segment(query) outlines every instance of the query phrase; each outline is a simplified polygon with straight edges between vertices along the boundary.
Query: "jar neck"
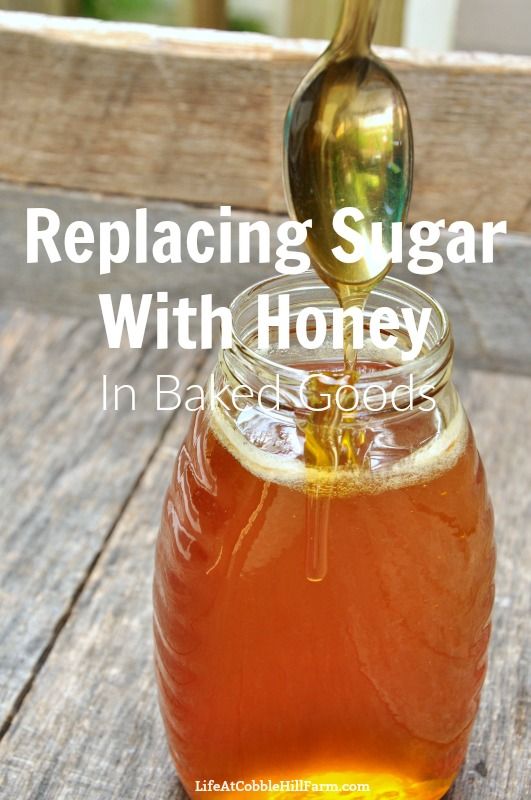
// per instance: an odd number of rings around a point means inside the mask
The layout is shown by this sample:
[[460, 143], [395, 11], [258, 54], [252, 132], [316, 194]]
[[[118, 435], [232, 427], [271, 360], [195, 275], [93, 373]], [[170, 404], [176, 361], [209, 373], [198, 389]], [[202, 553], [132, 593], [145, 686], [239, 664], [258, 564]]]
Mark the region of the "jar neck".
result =
[[343, 8], [339, 23], [332, 41], [331, 49], [335, 51], [339, 50], [349, 55], [366, 55], [370, 52], [371, 46], [380, 8], [381, 0], [344, 0]]
[[[248, 401], [251, 406], [260, 393], [261, 402], [281, 398], [277, 412], [289, 415], [311, 413], [306, 407], [301, 386], [307, 384], [309, 375], [330, 370], [330, 363], [341, 364], [342, 354], [333, 344], [333, 313], [338, 307], [333, 292], [312, 274], [301, 276], [272, 278], [255, 285], [237, 297], [231, 306], [234, 329], [233, 348], [221, 352], [219, 369], [228, 386], [246, 385], [252, 389], [253, 395]], [[371, 418], [403, 413], [399, 409], [409, 405], [411, 410], [425, 403], [426, 395], [435, 396], [451, 381], [453, 342], [448, 318], [441, 306], [424, 292], [400, 280], [386, 277], [370, 296], [364, 312], [365, 344], [358, 354], [359, 362], [369, 364], [369, 369], [359, 376], [355, 385], [360, 396], [377, 385], [382, 408], [360, 407], [356, 414], [357, 422]], [[408, 308], [417, 321], [425, 308], [430, 308], [430, 320], [420, 354], [413, 361], [403, 361], [403, 354], [409, 350], [412, 341], [404, 324], [397, 333], [397, 343], [393, 350], [378, 350], [372, 344], [368, 334], [372, 312], [383, 305], [395, 310], [399, 319], [403, 319], [403, 310]], [[267, 295], [271, 314], [276, 315], [278, 311], [279, 297], [286, 294], [290, 297], [289, 324], [290, 347], [282, 350], [273, 339], [267, 351], [258, 349], [258, 296]], [[298, 314], [309, 306], [325, 314], [329, 328], [324, 346], [318, 350], [308, 351], [299, 344], [295, 325]]]

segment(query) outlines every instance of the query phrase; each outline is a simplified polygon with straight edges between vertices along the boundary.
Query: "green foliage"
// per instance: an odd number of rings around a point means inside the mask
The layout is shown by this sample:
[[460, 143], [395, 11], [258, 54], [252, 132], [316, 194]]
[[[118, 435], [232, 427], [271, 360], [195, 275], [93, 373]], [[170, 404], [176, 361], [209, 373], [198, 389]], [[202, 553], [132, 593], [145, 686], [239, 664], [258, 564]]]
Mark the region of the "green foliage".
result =
[[229, 19], [229, 29], [235, 31], [248, 32], [267, 33], [266, 29], [262, 21], [254, 17], [250, 17], [239, 15], [231, 15]]
[[147, 22], [175, 22], [175, 15], [170, 20], [169, 3], [158, 0], [81, 0], [81, 12], [84, 16], [93, 17], [105, 20], [125, 20]]

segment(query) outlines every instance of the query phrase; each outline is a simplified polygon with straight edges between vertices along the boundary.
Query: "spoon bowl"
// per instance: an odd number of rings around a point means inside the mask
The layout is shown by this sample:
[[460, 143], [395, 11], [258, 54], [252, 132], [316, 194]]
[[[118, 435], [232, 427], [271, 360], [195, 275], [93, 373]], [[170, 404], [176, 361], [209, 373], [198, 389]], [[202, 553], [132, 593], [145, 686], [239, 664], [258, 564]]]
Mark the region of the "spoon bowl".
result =
[[[313, 225], [308, 234], [308, 247], [318, 274], [334, 291], [343, 305], [364, 295], [386, 274], [390, 266], [391, 222], [405, 222], [411, 194], [413, 163], [413, 143], [409, 112], [403, 91], [392, 73], [369, 48], [378, 12], [379, 0], [346, 0], [342, 20], [331, 44], [299, 86], [290, 104], [286, 119], [284, 173], [286, 192], [290, 213], [301, 222], [311, 219]], [[340, 245], [350, 254], [354, 247], [335, 232], [331, 223], [335, 213], [343, 207], [355, 207], [363, 213], [364, 219], [352, 226], [364, 239], [364, 256], [352, 263], [345, 263], [334, 256], [332, 250]], [[382, 222], [381, 242], [372, 242], [371, 227], [374, 222]]]

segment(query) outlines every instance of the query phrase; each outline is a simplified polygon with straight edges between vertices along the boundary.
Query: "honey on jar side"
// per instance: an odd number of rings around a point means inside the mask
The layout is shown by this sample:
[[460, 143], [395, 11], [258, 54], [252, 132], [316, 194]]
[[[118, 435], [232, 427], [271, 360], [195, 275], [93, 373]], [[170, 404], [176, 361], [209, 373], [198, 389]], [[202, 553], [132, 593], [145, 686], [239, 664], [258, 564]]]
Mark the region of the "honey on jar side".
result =
[[[363, 475], [353, 467], [342, 483], [333, 477], [326, 492], [331, 530], [327, 579], [310, 583], [305, 575], [307, 470], [304, 465], [254, 448], [220, 415], [199, 414], [179, 455], [165, 503], [158, 546], [154, 600], [156, 655], [161, 707], [173, 757], [188, 793], [197, 798], [196, 780], [286, 780], [371, 784], [371, 790], [350, 797], [438, 800], [450, 786], [463, 761], [484, 675], [492, 598], [493, 563], [492, 513], [486, 492], [483, 470], [467, 423], [462, 415], [441, 438], [395, 465]], [[315, 472], [313, 478], [327, 485], [326, 472]], [[349, 794], [320, 793], [316, 797], [345, 797]]]

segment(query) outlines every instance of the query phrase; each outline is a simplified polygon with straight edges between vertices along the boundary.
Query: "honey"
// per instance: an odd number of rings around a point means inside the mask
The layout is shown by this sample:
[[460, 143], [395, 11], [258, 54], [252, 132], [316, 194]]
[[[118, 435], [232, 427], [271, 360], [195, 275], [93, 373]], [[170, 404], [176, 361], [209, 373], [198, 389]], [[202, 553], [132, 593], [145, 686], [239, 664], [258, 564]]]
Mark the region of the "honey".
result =
[[[308, 780], [315, 784], [367, 784], [365, 791], [267, 792], [257, 795], [266, 798], [308, 797], [437, 800], [447, 791], [463, 761], [485, 671], [493, 577], [492, 513], [482, 470], [467, 423], [461, 414], [436, 443], [395, 466], [366, 474], [352, 466], [341, 471], [339, 480], [323, 484], [320, 471], [312, 473], [322, 493], [314, 495], [317, 513], [328, 516], [327, 579], [316, 582], [306, 580], [308, 479], [302, 479], [290, 457], [263, 454], [218, 413], [210, 419], [200, 412], [179, 455], [165, 503], [157, 551], [155, 596], [156, 661], [162, 709], [171, 751], [187, 791], [197, 799], [196, 781]], [[408, 433], [412, 445], [417, 442], [424, 417], [417, 416]], [[234, 791], [209, 797], [252, 797], [253, 793]]]
[[[311, 219], [313, 224], [308, 233], [308, 246], [318, 275], [333, 289], [342, 305], [361, 304], [369, 292], [389, 270], [389, 253], [392, 248], [392, 223], [405, 221], [412, 189], [413, 143], [407, 103], [399, 84], [389, 70], [372, 52], [370, 46], [380, 4], [379, 0], [346, 0], [342, 18], [332, 43], [301, 83], [291, 102], [286, 119], [285, 146], [285, 187], [292, 216], [300, 221]], [[331, 224], [337, 211], [349, 207], [357, 208], [364, 216], [357, 228], [366, 239], [366, 255], [358, 262], [346, 264], [335, 257], [332, 251], [342, 243]], [[371, 225], [382, 222], [382, 247], [374, 247]]]
[[[299, 221], [313, 220], [308, 235], [308, 245], [317, 273], [331, 287], [343, 309], [363, 311], [369, 293], [382, 279], [390, 267], [393, 223], [405, 221], [411, 192], [413, 153], [412, 136], [406, 100], [396, 79], [370, 49], [380, 4], [379, 0], [346, 0], [342, 18], [330, 46], [302, 82], [291, 101], [286, 120], [285, 149], [285, 184], [291, 212]], [[310, 491], [308, 498], [309, 543], [308, 548], [309, 580], [322, 580], [325, 576], [329, 513]], [[326, 468], [335, 468], [338, 454], [331, 444], [334, 429], [343, 431], [342, 412], [336, 408], [332, 422], [323, 427], [317, 415], [305, 421], [308, 460]], [[340, 260], [336, 254], [340, 243], [331, 222], [339, 211], [351, 207], [359, 212], [360, 233], [365, 244], [363, 257], [347, 264], [348, 255]], [[344, 367], [354, 383], [356, 379], [356, 334], [352, 320], [345, 316], [344, 335]], [[356, 459], [357, 439], [363, 440], [363, 431], [353, 432], [348, 426], [341, 434], [345, 451]], [[381, 246], [376, 248], [372, 237], [374, 222], [382, 225]]]
[[[294, 340], [258, 347], [256, 286], [236, 300], [236, 343], [222, 355], [214, 373], [214, 385], [244, 379], [251, 389], [246, 405], [199, 411], [178, 454], [164, 505], [157, 547], [154, 589], [155, 656], [161, 708], [171, 753], [183, 784], [192, 798], [207, 797], [324, 798], [359, 800], [441, 800], [463, 763], [484, 677], [493, 597], [494, 550], [492, 508], [472, 432], [450, 379], [452, 343], [445, 313], [431, 300], [434, 315], [425, 329], [425, 344], [408, 366], [393, 358], [375, 359], [360, 349], [352, 323], [382, 292], [397, 305], [405, 296], [413, 319], [428, 296], [388, 277], [393, 222], [404, 222], [411, 192], [413, 152], [407, 104], [397, 81], [369, 49], [379, 6], [377, 0], [346, 0], [343, 17], [331, 46], [302, 83], [289, 109], [286, 131], [286, 184], [293, 218], [314, 221], [307, 242], [317, 273], [327, 287], [303, 280], [296, 287], [296, 303], [329, 308], [331, 301], [360, 313], [345, 316], [344, 363], [330, 358], [329, 342], [310, 358]], [[361, 389], [371, 377], [387, 398], [396, 384], [410, 379], [416, 400], [407, 411], [386, 407], [374, 414], [338, 402], [338, 389]], [[357, 229], [368, 239], [365, 258], [353, 263], [333, 257], [340, 241], [330, 222], [336, 212], [345, 206], [362, 210]], [[277, 376], [282, 400], [278, 408], [256, 400]], [[435, 381], [427, 410], [421, 407], [423, 374]], [[382, 222], [381, 247], [368, 243], [369, 224]], [[287, 279], [262, 284], [262, 291], [278, 298]], [[295, 385], [305, 385], [309, 406], [298, 402]], [[396, 345], [399, 356], [406, 350], [404, 330]]]

